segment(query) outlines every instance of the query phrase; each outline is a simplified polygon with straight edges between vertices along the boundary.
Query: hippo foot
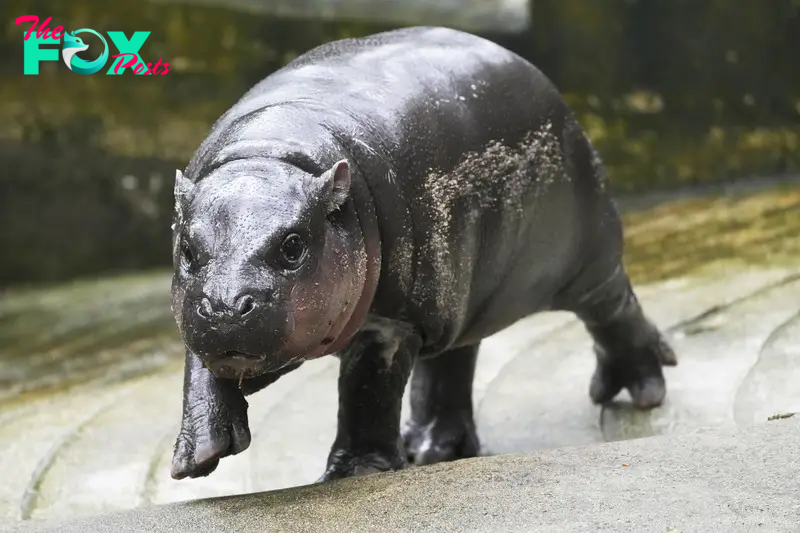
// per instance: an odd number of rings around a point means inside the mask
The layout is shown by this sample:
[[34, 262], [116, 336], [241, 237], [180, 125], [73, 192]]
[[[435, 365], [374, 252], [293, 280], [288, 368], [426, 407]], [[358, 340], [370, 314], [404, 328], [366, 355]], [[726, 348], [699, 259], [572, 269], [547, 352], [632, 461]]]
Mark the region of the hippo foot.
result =
[[677, 364], [677, 359], [672, 349], [660, 335], [652, 342], [637, 349], [621, 354], [610, 354], [601, 346], [595, 345], [598, 363], [590, 385], [590, 397], [595, 404], [609, 403], [624, 387], [629, 391], [635, 407], [644, 410], [653, 408], [662, 404], [666, 394], [666, 385], [661, 366], [673, 366]]
[[409, 462], [419, 466], [460, 459], [476, 457], [481, 449], [471, 412], [462, 414], [439, 418], [428, 424], [421, 424], [410, 420], [405, 426], [402, 432], [404, 444]]
[[378, 453], [373, 453], [356, 456], [345, 450], [337, 450], [331, 453], [325, 473], [316, 482], [320, 482], [349, 477], [353, 477], [389, 471], [404, 469], [407, 465], [406, 461], [399, 455], [395, 457], [391, 457]]
[[205, 477], [212, 473], [218, 465], [221, 458], [240, 453], [249, 447], [251, 438], [247, 416], [247, 403], [243, 396], [232, 394], [226, 397], [214, 398], [193, 405], [184, 416], [181, 429], [175, 445], [171, 471], [172, 478], [176, 479]]

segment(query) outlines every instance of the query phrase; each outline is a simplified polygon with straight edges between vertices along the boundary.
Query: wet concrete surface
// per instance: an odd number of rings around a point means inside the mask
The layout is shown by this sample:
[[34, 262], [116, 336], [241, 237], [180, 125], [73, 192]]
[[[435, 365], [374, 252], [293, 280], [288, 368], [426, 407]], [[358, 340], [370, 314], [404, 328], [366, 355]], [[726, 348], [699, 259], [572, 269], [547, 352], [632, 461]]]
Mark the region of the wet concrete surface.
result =
[[67, 520], [29, 521], [8, 530], [23, 533], [148, 532], [346, 532], [399, 531], [476, 532], [516, 531], [605, 532], [654, 531], [672, 533], [699, 531], [724, 533], [762, 531], [795, 533], [800, 519], [800, 492], [795, 481], [800, 475], [799, 455], [786, 453], [800, 439], [800, 420], [786, 419], [738, 430], [714, 430], [596, 445], [543, 450], [526, 455], [512, 454], [463, 461], [277, 491], [137, 508], [131, 511]]
[[[175, 481], [168, 477], [172, 446], [180, 420], [182, 352], [169, 311], [169, 273], [155, 273], [87, 281], [53, 288], [7, 292], [0, 300], [0, 495], [0, 520], [68, 518], [191, 499], [263, 491], [311, 483], [320, 476], [335, 429], [337, 360], [328, 358], [310, 363], [250, 398], [251, 448], [237, 456], [225, 459], [208, 479]], [[780, 189], [698, 198], [686, 198], [627, 213], [626, 261], [646, 311], [667, 333], [679, 356], [679, 366], [667, 369], [668, 397], [663, 406], [645, 414], [631, 409], [624, 394], [605, 408], [590, 405], [587, 390], [594, 364], [588, 335], [570, 314], [553, 313], [530, 317], [483, 342], [475, 384], [476, 420], [486, 454], [536, 452], [559, 456], [552, 448], [588, 445], [586, 455], [598, 443], [652, 436], [678, 437], [709, 426], [725, 431], [765, 426], [770, 415], [800, 410], [800, 187], [786, 186]], [[468, 468], [464, 479], [485, 467]], [[517, 468], [512, 459], [504, 468]]]

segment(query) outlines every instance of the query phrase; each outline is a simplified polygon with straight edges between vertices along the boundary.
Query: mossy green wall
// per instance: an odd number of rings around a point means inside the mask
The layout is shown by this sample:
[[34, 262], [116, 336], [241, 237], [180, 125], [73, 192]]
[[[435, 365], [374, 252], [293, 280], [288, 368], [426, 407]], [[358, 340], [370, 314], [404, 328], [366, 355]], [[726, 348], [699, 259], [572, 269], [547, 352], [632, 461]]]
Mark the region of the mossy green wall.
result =
[[[288, 20], [221, 8], [121, 0], [113, 3], [84, 0], [4, 0], [0, 13], [0, 261], [0, 284], [57, 280], [102, 272], [168, 265], [172, 178], [176, 167], [182, 169], [214, 120], [256, 81], [304, 51], [324, 41], [382, 31], [390, 26], [357, 21]], [[797, 172], [800, 161], [800, 0], [713, 0], [534, 0], [530, 31], [513, 35], [486, 35], [535, 62], [562, 90], [604, 158], [616, 190], [632, 191], [757, 175]], [[30, 14], [54, 18], [53, 27], [152, 32], [141, 51], [147, 61], [168, 60], [173, 70], [165, 76], [78, 76], [59, 63], [44, 64], [39, 76], [22, 76], [22, 35], [27, 28], [14, 25], [15, 17]]]

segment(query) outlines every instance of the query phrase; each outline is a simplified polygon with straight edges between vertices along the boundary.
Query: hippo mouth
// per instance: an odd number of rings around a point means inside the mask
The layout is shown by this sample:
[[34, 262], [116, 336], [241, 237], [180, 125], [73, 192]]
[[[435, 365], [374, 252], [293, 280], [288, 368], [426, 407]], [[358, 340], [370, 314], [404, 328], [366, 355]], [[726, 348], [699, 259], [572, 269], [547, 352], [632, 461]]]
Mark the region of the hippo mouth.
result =
[[244, 379], [255, 377], [264, 373], [269, 370], [267, 358], [265, 355], [254, 355], [236, 351], [228, 351], [212, 358], [206, 362], [206, 366], [217, 378]]
[[260, 360], [266, 357], [262, 355], [255, 355], [237, 351], [228, 351], [223, 353], [219, 357], [219, 359], [223, 359], [235, 358], [249, 360]]
[[239, 381], [256, 377], [270, 373], [277, 373], [304, 360], [304, 357], [276, 358], [265, 355], [255, 355], [237, 351], [227, 351], [204, 361], [205, 366], [216, 378], [231, 379]]

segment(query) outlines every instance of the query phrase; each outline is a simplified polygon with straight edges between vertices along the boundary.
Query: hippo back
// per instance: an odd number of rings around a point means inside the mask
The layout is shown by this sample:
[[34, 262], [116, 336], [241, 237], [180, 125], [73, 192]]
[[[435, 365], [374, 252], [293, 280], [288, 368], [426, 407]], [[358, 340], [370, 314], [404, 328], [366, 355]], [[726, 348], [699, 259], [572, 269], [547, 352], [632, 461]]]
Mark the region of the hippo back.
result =
[[432, 351], [477, 340], [532, 312], [547, 307], [556, 292], [576, 271], [583, 230], [579, 220], [590, 219], [598, 187], [591, 149], [553, 84], [530, 63], [493, 42], [455, 30], [419, 27], [329, 43], [313, 49], [257, 84], [217, 122], [186, 170], [190, 179], [199, 179], [233, 159], [275, 156], [319, 174], [344, 155], [354, 164], [357, 179], [367, 182], [380, 223], [383, 269], [373, 312], [425, 325], [426, 346]]

